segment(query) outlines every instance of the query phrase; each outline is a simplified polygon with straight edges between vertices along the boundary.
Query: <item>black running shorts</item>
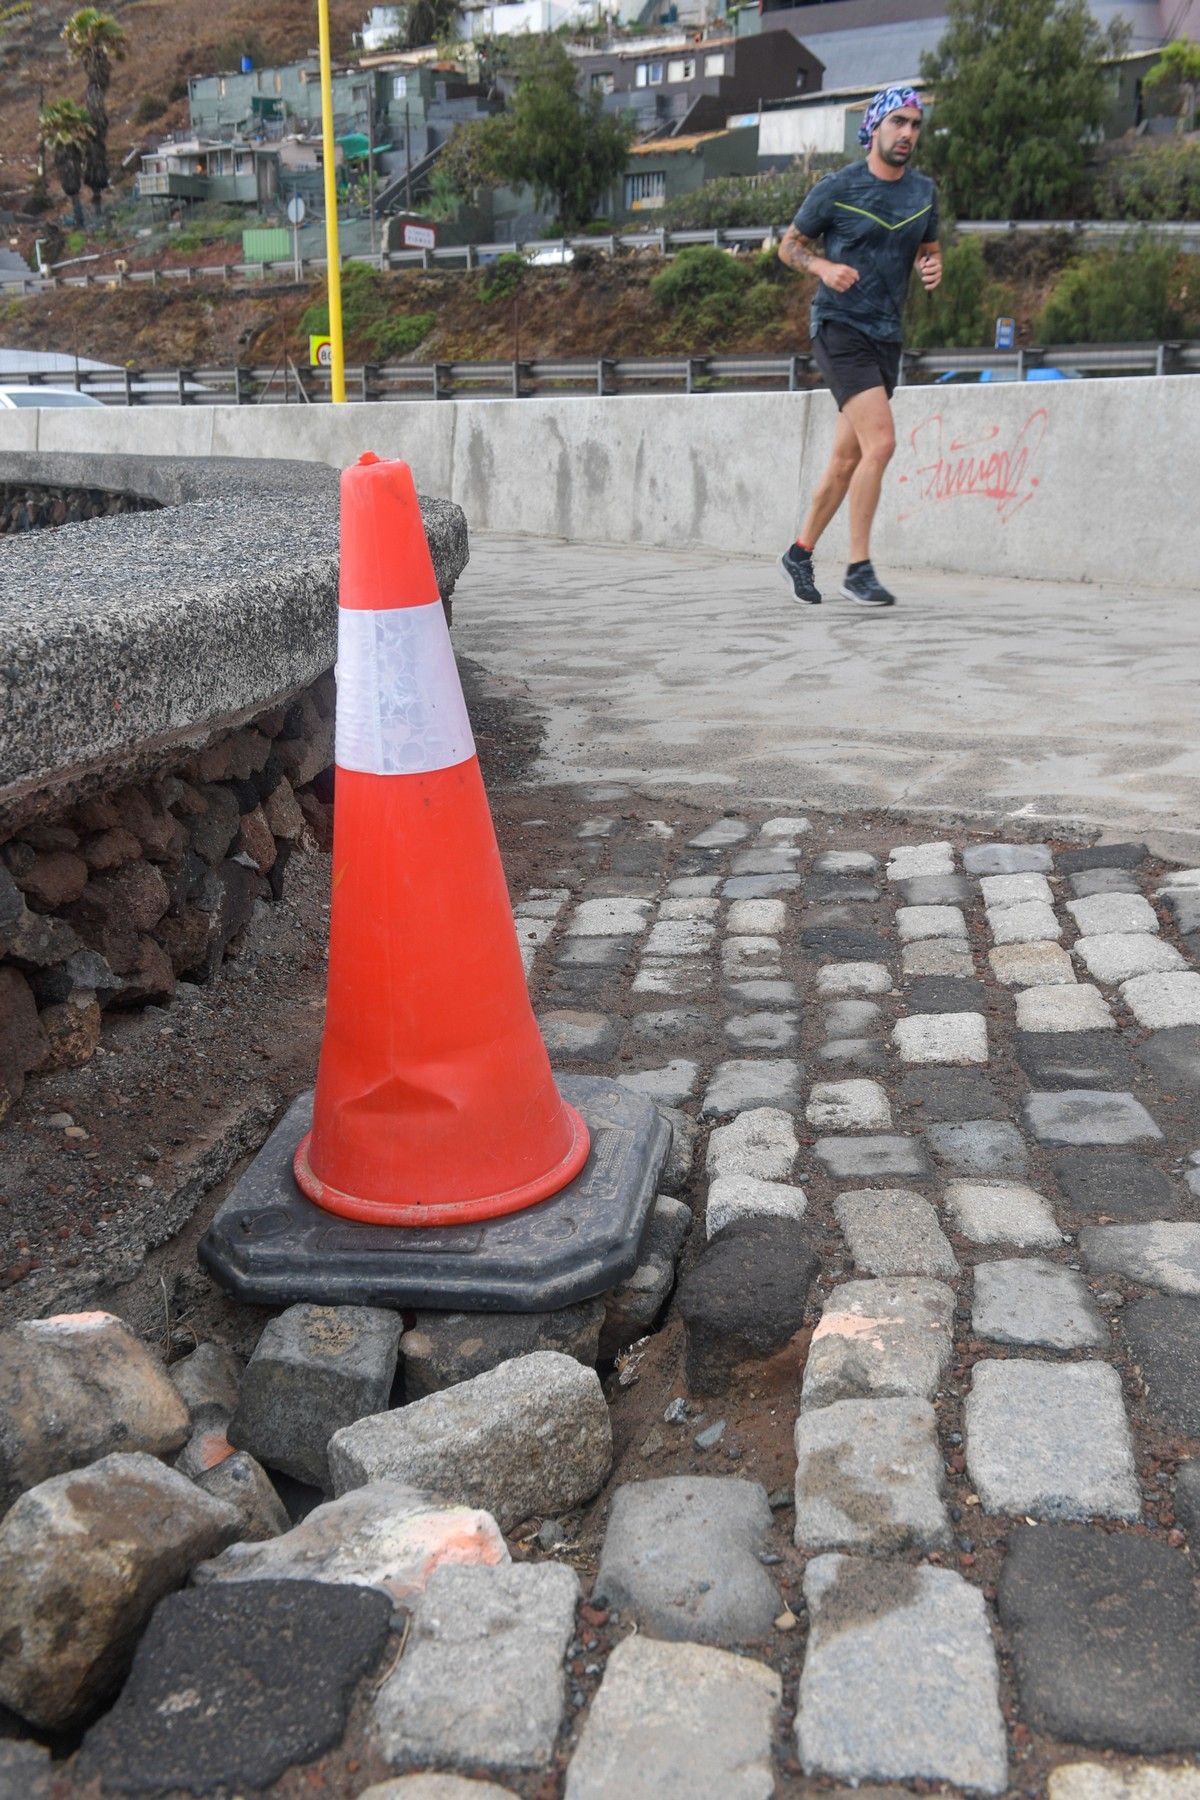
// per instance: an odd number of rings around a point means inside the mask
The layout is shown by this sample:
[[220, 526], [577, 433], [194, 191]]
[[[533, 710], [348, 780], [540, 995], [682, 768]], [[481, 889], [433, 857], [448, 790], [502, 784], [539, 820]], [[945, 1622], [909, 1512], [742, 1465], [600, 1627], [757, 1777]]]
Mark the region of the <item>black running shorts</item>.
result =
[[855, 328], [832, 320], [826, 320], [819, 327], [812, 341], [813, 358], [836, 400], [839, 411], [850, 398], [871, 388], [882, 387], [890, 400], [897, 384], [902, 346], [899, 342], [882, 342], [874, 340]]

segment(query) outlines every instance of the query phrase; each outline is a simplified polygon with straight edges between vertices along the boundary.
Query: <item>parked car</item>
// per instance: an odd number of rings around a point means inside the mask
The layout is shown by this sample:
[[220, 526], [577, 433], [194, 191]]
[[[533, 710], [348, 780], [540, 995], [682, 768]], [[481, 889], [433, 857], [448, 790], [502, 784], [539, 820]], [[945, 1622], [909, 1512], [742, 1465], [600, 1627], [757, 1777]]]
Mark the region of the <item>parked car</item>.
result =
[[9, 410], [54, 407], [103, 407], [103, 402], [88, 394], [74, 389], [56, 388], [35, 385], [26, 387], [0, 387], [0, 410]]
[[[937, 383], [1014, 382], [1022, 378], [1014, 368], [1002, 368], [977, 371], [949, 371], [936, 377]], [[1049, 381], [1082, 379], [1081, 371], [1050, 366], [1034, 366], [1026, 368], [1023, 379], [1027, 381]]]

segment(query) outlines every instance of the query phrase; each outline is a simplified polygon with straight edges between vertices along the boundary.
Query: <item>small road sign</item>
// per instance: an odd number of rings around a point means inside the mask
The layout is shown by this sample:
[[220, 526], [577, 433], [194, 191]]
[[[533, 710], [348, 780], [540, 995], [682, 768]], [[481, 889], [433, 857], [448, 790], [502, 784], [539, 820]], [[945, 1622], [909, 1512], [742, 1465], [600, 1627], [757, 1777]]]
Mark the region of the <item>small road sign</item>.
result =
[[436, 246], [436, 229], [431, 226], [409, 223], [405, 223], [402, 228], [403, 242], [406, 248], [425, 249], [433, 250]]
[[999, 350], [1008, 350], [1014, 348], [1016, 333], [1016, 322], [1014, 318], [1008, 317], [997, 317], [995, 327], [995, 348]]
[[306, 215], [306, 205], [301, 195], [295, 195], [289, 200], [286, 211], [289, 222], [295, 226], [302, 224]]
[[310, 366], [314, 368], [329, 369], [332, 365], [332, 345], [330, 335], [311, 335], [310, 340]]

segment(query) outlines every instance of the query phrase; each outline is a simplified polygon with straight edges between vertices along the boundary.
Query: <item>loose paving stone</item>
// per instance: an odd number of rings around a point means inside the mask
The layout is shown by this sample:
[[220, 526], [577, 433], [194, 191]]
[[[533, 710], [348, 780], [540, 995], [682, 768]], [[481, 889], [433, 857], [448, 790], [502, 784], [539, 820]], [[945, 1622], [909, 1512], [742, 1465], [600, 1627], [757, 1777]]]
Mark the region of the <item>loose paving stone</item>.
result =
[[809, 902], [835, 902], [844, 905], [850, 903], [874, 903], [881, 899], [882, 891], [876, 884], [864, 881], [854, 881], [837, 877], [813, 875], [807, 882], [805, 892]]
[[1186, 961], [1174, 946], [1148, 933], [1105, 933], [1081, 938], [1073, 950], [1095, 980], [1115, 985], [1141, 975], [1187, 969]]
[[603, 1296], [604, 1320], [599, 1341], [599, 1357], [606, 1362], [649, 1332], [667, 1300], [674, 1285], [676, 1265], [692, 1221], [691, 1209], [683, 1202], [661, 1193], [657, 1198], [640, 1245], [637, 1265], [631, 1276], [620, 1286]]
[[802, 995], [796, 983], [788, 980], [768, 978], [761, 979], [757, 979], [730, 982], [726, 985], [730, 999], [754, 1006], [772, 1006], [793, 1007], [799, 1004]]
[[1024, 1100], [1022, 1109], [1027, 1128], [1041, 1143], [1052, 1145], [1122, 1145], [1162, 1139], [1162, 1133], [1145, 1107], [1128, 1092], [1099, 1092], [1083, 1089], [1065, 1089], [1054, 1092], [1033, 1092]]
[[1129, 1049], [1116, 1033], [1107, 1029], [1103, 1031], [1018, 1032], [1016, 1040], [1017, 1061], [1035, 1087], [1041, 1089], [1094, 1087], [1127, 1090], [1137, 1075], [1137, 1068]]
[[537, 1352], [513, 1360], [457, 1386], [343, 1428], [329, 1443], [330, 1471], [337, 1494], [383, 1479], [433, 1488], [450, 1499], [490, 1510], [505, 1531], [531, 1516], [559, 1515], [593, 1496], [606, 1478], [612, 1459], [611, 1423], [598, 1376], [571, 1358], [554, 1352]]
[[702, 876], [688, 876], [677, 878], [668, 883], [665, 894], [671, 898], [683, 898], [712, 897], [716, 895], [721, 884], [721, 877], [717, 875], [706, 875]]
[[987, 990], [983, 983], [973, 979], [928, 976], [918, 978], [906, 984], [905, 1001], [913, 1014], [929, 1014], [947, 1012], [982, 1012], [988, 1001]]
[[861, 1038], [838, 1038], [821, 1045], [816, 1052], [816, 1059], [823, 1064], [852, 1067], [869, 1070], [886, 1071], [888, 1064], [884, 1048], [873, 1039]]
[[730, 1017], [725, 1023], [725, 1034], [740, 1047], [758, 1049], [789, 1049], [795, 1044], [798, 1034], [799, 1014], [792, 1012], [760, 1012]]
[[1108, 1332], [1079, 1273], [1039, 1258], [1030, 1257], [978, 1264], [975, 1271], [972, 1329], [976, 1336], [1000, 1343], [1065, 1350], [1107, 1346]]
[[261, 1462], [328, 1491], [330, 1483], [326, 1449], [334, 1433], [351, 1422], [387, 1408], [403, 1326], [399, 1313], [379, 1308], [318, 1306], [305, 1303], [292, 1306], [268, 1323], [246, 1369], [238, 1407], [229, 1427], [229, 1441]]
[[740, 842], [750, 834], [750, 825], [744, 821], [733, 818], [722, 818], [687, 841], [689, 848], [712, 849], [726, 848]]
[[929, 1123], [925, 1129], [926, 1140], [936, 1160], [947, 1169], [965, 1176], [994, 1177], [1019, 1177], [1026, 1172], [1027, 1154], [1023, 1138], [1015, 1125], [1005, 1121], [981, 1118], [957, 1122]]
[[1003, 907], [987, 909], [987, 919], [993, 940], [997, 945], [1051, 941], [1060, 937], [1062, 929], [1051, 906], [1044, 902], [1031, 901]]
[[775, 979], [781, 972], [780, 960], [781, 954], [778, 938], [765, 936], [727, 936], [721, 945], [721, 962], [724, 975], [731, 980], [764, 976]]
[[932, 1398], [950, 1355], [950, 1326], [954, 1304], [953, 1290], [938, 1282], [913, 1277], [847, 1282], [829, 1294], [814, 1332], [802, 1384], [802, 1409], [822, 1407], [843, 1399], [876, 1397]]
[[891, 850], [887, 867], [888, 881], [898, 881], [924, 875], [937, 875], [954, 872], [953, 848], [948, 842], [938, 841], [912, 846], [898, 846]]
[[733, 877], [796, 872], [799, 859], [795, 851], [787, 848], [765, 846], [752, 848], [738, 853], [732, 860], [731, 873]]
[[968, 874], [979, 876], [1009, 875], [1027, 872], [1047, 873], [1053, 868], [1053, 858], [1049, 847], [1045, 845], [992, 843], [967, 848], [963, 854], [963, 867]]
[[806, 1112], [807, 1121], [816, 1128], [838, 1131], [889, 1131], [892, 1126], [892, 1114], [886, 1091], [876, 1082], [865, 1079], [851, 1079], [843, 1081], [815, 1083], [811, 1090]]
[[555, 959], [560, 968], [560, 979], [564, 968], [612, 969], [623, 967], [630, 958], [631, 948], [627, 937], [573, 937], [564, 942]]
[[1119, 991], [1140, 1025], [1152, 1030], [1200, 1024], [1200, 973], [1188, 972], [1144, 975], [1125, 981]]
[[489, 1781], [475, 1780], [444, 1773], [421, 1773], [398, 1777], [375, 1784], [361, 1792], [357, 1800], [517, 1800], [512, 1790]]
[[1062, 1765], [1050, 1772], [1048, 1780], [1048, 1800], [1200, 1800], [1200, 1770], [1178, 1767], [1158, 1767], [1142, 1764], [1121, 1768], [1106, 1764], [1082, 1762]]
[[990, 951], [988, 960], [994, 976], [1002, 985], [1019, 988], [1039, 988], [1071, 984], [1078, 980], [1069, 955], [1057, 942], [1036, 942], [1005, 944]]
[[771, 874], [730, 877], [723, 882], [721, 889], [723, 895], [727, 900], [758, 899], [776, 897], [800, 891], [804, 885], [804, 877], [798, 873], [778, 873]]
[[774, 818], [766, 821], [761, 827], [758, 834], [760, 841], [794, 844], [796, 840], [810, 833], [811, 821], [804, 816]]
[[615, 819], [611, 817], [598, 817], [583, 821], [579, 827], [576, 836], [583, 840], [607, 837], [611, 834], [616, 823]]
[[835, 1180], [873, 1179], [893, 1176], [926, 1179], [932, 1174], [932, 1169], [923, 1146], [918, 1139], [895, 1135], [879, 1135], [870, 1137], [827, 1136], [817, 1139], [813, 1146], [813, 1154]]
[[631, 1035], [640, 1042], [663, 1047], [693, 1047], [709, 1038], [713, 1030], [712, 1016], [705, 1009], [693, 1007], [675, 1007], [636, 1014], [631, 1021]]
[[760, 899], [756, 900], [735, 900], [730, 907], [727, 920], [727, 931], [733, 935], [761, 935], [774, 936], [783, 931], [786, 923], [786, 907], [784, 901], [777, 899]]
[[1200, 891], [1200, 868], [1170, 870], [1157, 890], [1158, 893], [1188, 889]]
[[858, 963], [848, 962], [826, 965], [817, 971], [815, 987], [818, 995], [834, 997], [886, 994], [892, 992], [892, 978], [885, 964], [870, 962]]
[[844, 998], [835, 1001], [827, 1010], [824, 1020], [825, 1038], [829, 1040], [861, 1036], [871, 1031], [883, 1017], [881, 1006], [872, 1000], [859, 998]]
[[650, 900], [626, 896], [609, 896], [585, 899], [579, 903], [566, 928], [569, 937], [620, 937], [639, 936], [646, 928], [652, 909]]
[[974, 976], [974, 960], [970, 949], [960, 939], [927, 941], [904, 946], [901, 955], [902, 970], [906, 978], [923, 975], [953, 978], [970, 978]]
[[356, 1686], [378, 1663], [389, 1635], [391, 1608], [384, 1596], [364, 1589], [291, 1582], [264, 1582], [253, 1588], [218, 1588], [168, 1595], [158, 1606], [136, 1654], [128, 1680], [115, 1706], [87, 1735], [73, 1772], [81, 1783], [98, 1779], [108, 1791], [154, 1793], [196, 1787], [259, 1790], [277, 1781], [292, 1765], [309, 1763], [342, 1739]]
[[1156, 1032], [1136, 1049], [1136, 1055], [1166, 1089], [1191, 1094], [1200, 1094], [1200, 1026], [1186, 1025]]
[[998, 1115], [1003, 1109], [999, 1097], [987, 1077], [977, 1068], [935, 1067], [915, 1068], [905, 1074], [899, 1087], [901, 1104], [908, 1108], [919, 1108], [922, 1121], [964, 1121]]
[[1029, 1034], [1115, 1030], [1116, 1022], [1108, 1004], [1097, 988], [1086, 983], [1067, 986], [1027, 987], [1016, 994], [1016, 1019], [1018, 1032]]
[[1200, 930], [1200, 889], [1190, 887], [1185, 889], [1160, 889], [1159, 894], [1169, 909], [1176, 927], [1183, 934], [1194, 934]]
[[114, 1450], [145, 1451], [153, 1455], [169, 1455], [182, 1447], [190, 1433], [189, 1411], [185, 1400], [148, 1349], [123, 1321], [101, 1311], [23, 1322], [0, 1336], [0, 1511], [10, 1506], [21, 1493], [50, 1477], [93, 1462]]
[[947, 1185], [943, 1203], [959, 1232], [974, 1243], [1011, 1245], [1021, 1248], [1049, 1248], [1058, 1246], [1063, 1240], [1049, 1202], [1032, 1187], [1017, 1181], [955, 1181]]
[[782, 1690], [779, 1676], [761, 1663], [711, 1647], [687, 1643], [661, 1643], [639, 1635], [625, 1639], [611, 1652], [599, 1690], [591, 1706], [567, 1774], [564, 1800], [610, 1800], [618, 1793], [625, 1800], [767, 1800], [774, 1791], [771, 1746]]
[[1091, 869], [1109, 868], [1130, 870], [1139, 867], [1148, 857], [1147, 847], [1144, 843], [1126, 842], [1122, 843], [1100, 844], [1086, 848], [1076, 848], [1059, 852], [1056, 860], [1059, 871], [1068, 875]]
[[965, 1410], [966, 1468], [986, 1511], [1027, 1515], [1040, 1520], [1085, 1520], [1097, 1515], [1136, 1522], [1142, 1512], [1132, 1444], [1118, 1372], [1106, 1363], [1059, 1364], [1018, 1358], [975, 1364]]
[[1042, 874], [1028, 872], [983, 877], [979, 883], [985, 905], [989, 909], [1001, 910], [1006, 907], [1038, 900], [1048, 905], [1053, 903], [1053, 894], [1048, 881]]
[[786, 1183], [760, 1180], [752, 1177], [722, 1176], [711, 1181], [707, 1195], [705, 1217], [706, 1236], [711, 1239], [728, 1224], [751, 1218], [775, 1217], [799, 1221], [807, 1209], [807, 1196], [802, 1188]]
[[1200, 1224], [1185, 1222], [1151, 1222], [1140, 1224], [1089, 1226], [1082, 1230], [1078, 1241], [1091, 1271], [1116, 1274], [1168, 1293], [1194, 1296], [1200, 1294]]
[[764, 1059], [731, 1059], [718, 1064], [703, 1100], [702, 1117], [711, 1118], [758, 1108], [784, 1107], [798, 1103], [802, 1071], [799, 1063], [791, 1059]]
[[678, 1285], [677, 1304], [687, 1330], [686, 1371], [691, 1391], [708, 1394], [723, 1392], [737, 1367], [746, 1361], [770, 1355], [784, 1346], [803, 1323], [808, 1288], [818, 1271], [820, 1262], [802, 1225], [789, 1218], [762, 1215], [735, 1221], [716, 1233]]
[[1066, 909], [1074, 918], [1081, 937], [1116, 934], [1153, 934], [1159, 931], [1158, 918], [1152, 906], [1142, 895], [1114, 894], [1095, 895], [1068, 902]]
[[903, 943], [954, 938], [967, 939], [966, 919], [960, 909], [946, 905], [912, 905], [898, 907], [896, 914], [896, 922], [899, 935]]
[[879, 859], [869, 852], [859, 851], [833, 850], [821, 853], [813, 859], [813, 869], [818, 874], [834, 876], [856, 876], [871, 877], [879, 872]]
[[598, 899], [623, 901], [632, 900], [650, 902], [656, 899], [659, 889], [659, 882], [653, 875], [637, 876], [606, 874], [590, 876], [581, 890], [585, 897]]
[[229, 1545], [240, 1529], [240, 1515], [149, 1455], [141, 1452], [105, 1456], [88, 1467], [50, 1478], [20, 1496], [0, 1524], [0, 1701], [33, 1725], [52, 1730], [79, 1722], [121, 1684], [143, 1627], [160, 1598], [183, 1584], [196, 1563]]
[[946, 874], [917, 876], [897, 881], [894, 885], [897, 899], [901, 906], [957, 906], [968, 903], [974, 898], [973, 885], [964, 875]]
[[239, 1541], [213, 1560], [201, 1564], [192, 1572], [195, 1584], [284, 1581], [366, 1586], [382, 1591], [394, 1605], [409, 1605], [424, 1589], [434, 1569], [445, 1563], [491, 1565], [510, 1561], [510, 1553], [494, 1517], [484, 1510], [451, 1504], [424, 1490], [385, 1480], [376, 1482], [312, 1509], [299, 1523], [279, 1536], [259, 1542]]
[[242, 1364], [235, 1354], [224, 1345], [208, 1342], [199, 1344], [195, 1350], [169, 1368], [169, 1377], [187, 1405], [193, 1430], [199, 1425], [228, 1421], [236, 1409], [242, 1376]]
[[196, 1484], [214, 1498], [234, 1507], [240, 1516], [239, 1542], [257, 1542], [278, 1536], [289, 1529], [289, 1515], [265, 1471], [247, 1452], [236, 1452], [195, 1476]]
[[1021, 1717], [1035, 1729], [1073, 1743], [1152, 1754], [1200, 1749], [1200, 1610], [1196, 1603], [1190, 1566], [1182, 1554], [1152, 1540], [1129, 1533], [1107, 1534], [1053, 1525], [1014, 1530], [999, 1585], [999, 1614], [1009, 1636], [1018, 1679]]
[[891, 947], [885, 937], [878, 932], [843, 926], [807, 926], [800, 931], [799, 939], [801, 947], [811, 955], [851, 961], [882, 961], [889, 955]]
[[888, 1277], [907, 1275], [954, 1278], [958, 1265], [951, 1246], [941, 1229], [934, 1209], [928, 1201], [901, 1188], [851, 1190], [838, 1196], [834, 1210], [856, 1268], [871, 1276]]
[[1121, 1321], [1134, 1360], [1139, 1368], [1147, 1391], [1146, 1407], [1169, 1431], [1187, 1437], [1200, 1437], [1200, 1311], [1191, 1297], [1154, 1295], [1134, 1301], [1122, 1310]]
[[986, 1064], [988, 1060], [987, 1028], [984, 1016], [978, 1013], [937, 1013], [923, 1015], [917, 1014], [898, 1020], [892, 1030], [892, 1039], [903, 1061], [909, 1064]]
[[660, 918], [651, 928], [644, 945], [644, 953], [647, 958], [684, 958], [702, 955], [709, 949], [716, 936], [716, 926], [709, 920], [701, 918]]
[[680, 1110], [659, 1105], [658, 1111], [671, 1128], [671, 1144], [665, 1165], [659, 1176], [659, 1183], [663, 1192], [674, 1195], [686, 1187], [690, 1179], [698, 1130], [696, 1122]]
[[651, 959], [641, 965], [632, 984], [634, 994], [656, 994], [674, 997], [685, 997], [706, 992], [712, 987], [712, 971], [706, 962], [682, 960], [671, 961]]
[[844, 1400], [800, 1415], [795, 1428], [796, 1473], [794, 1542], [805, 1552], [844, 1549], [896, 1554], [912, 1549], [924, 1551], [947, 1547], [952, 1535], [943, 1495], [942, 1470], [934, 1409], [927, 1401], [901, 1398]]
[[1164, 1173], [1139, 1156], [1096, 1150], [1068, 1150], [1057, 1152], [1050, 1160], [1056, 1179], [1073, 1210], [1105, 1219], [1138, 1222], [1178, 1217], [1181, 1203]]
[[622, 1073], [617, 1078], [620, 1085], [645, 1095], [660, 1105], [677, 1108], [694, 1093], [698, 1076], [698, 1064], [688, 1059], [677, 1058], [658, 1068]]
[[561, 1352], [591, 1367], [596, 1364], [604, 1305], [602, 1297], [545, 1313], [495, 1314], [429, 1311], [416, 1311], [413, 1326], [402, 1339], [405, 1395], [410, 1401], [466, 1381], [515, 1357], [546, 1350]]
[[596, 1061], [605, 1061], [615, 1053], [618, 1034], [616, 1024], [608, 1015], [583, 1011], [557, 1010], [539, 1014], [538, 1023], [547, 1052], [553, 1058], [585, 1058]]
[[803, 1584], [811, 1622], [796, 1716], [798, 1753], [805, 1772], [851, 1782], [927, 1779], [999, 1795], [1007, 1786], [1007, 1748], [999, 1702], [996, 1660], [982, 1594], [956, 1573], [943, 1569], [825, 1554], [807, 1563]]
[[694, 1476], [676, 1476], [621, 1485], [613, 1498], [593, 1596], [594, 1600], [633, 1616], [641, 1630], [659, 1638], [721, 1645], [754, 1641], [767, 1637], [781, 1605], [776, 1585], [759, 1559], [766, 1549], [772, 1517], [765, 1490], [758, 1482]]
[[745, 1111], [727, 1125], [714, 1129], [709, 1140], [705, 1166], [710, 1176], [749, 1176], [768, 1180], [785, 1179], [790, 1175], [799, 1148], [794, 1121], [790, 1114], [777, 1108], [761, 1107]]
[[372, 1708], [371, 1733], [388, 1764], [431, 1762], [500, 1771], [544, 1768], [550, 1763], [565, 1710], [564, 1657], [573, 1632], [580, 1585], [575, 1571], [561, 1564], [546, 1562], [492, 1567], [442, 1567], [435, 1571], [413, 1614], [409, 1640], [397, 1666], [380, 1687]]
[[1086, 898], [1091, 895], [1105, 893], [1120, 893], [1135, 894], [1141, 892], [1136, 878], [1127, 870], [1112, 868], [1098, 868], [1078, 872], [1070, 876], [1071, 888], [1076, 898]]

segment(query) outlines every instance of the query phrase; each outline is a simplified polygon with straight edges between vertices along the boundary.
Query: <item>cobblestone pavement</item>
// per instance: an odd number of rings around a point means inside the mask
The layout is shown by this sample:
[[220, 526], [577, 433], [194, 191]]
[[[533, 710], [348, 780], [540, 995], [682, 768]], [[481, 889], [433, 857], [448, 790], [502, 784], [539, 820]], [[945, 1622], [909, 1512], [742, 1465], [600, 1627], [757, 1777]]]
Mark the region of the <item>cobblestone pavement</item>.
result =
[[[760, 808], [681, 827], [616, 785], [593, 787], [578, 838], [584, 881], [535, 890], [515, 908], [540, 1019], [556, 1065], [618, 1075], [700, 1129], [688, 1192], [696, 1217], [671, 1318], [685, 1315], [690, 1389], [676, 1376], [672, 1402], [618, 1466], [592, 1601], [670, 1644], [628, 1639], [612, 1656], [586, 1711], [581, 1662], [568, 1706], [566, 1795], [809, 1793], [815, 1781], [929, 1783], [988, 1793], [1049, 1791], [1051, 1798], [1200, 1795], [1200, 1616], [1195, 1579], [1200, 1527], [1200, 870], [1168, 870], [1137, 843], [925, 841], [881, 821], [769, 815]], [[778, 1299], [766, 1271], [791, 1256], [800, 1230], [821, 1261], [787, 1280]], [[617, 1443], [639, 1384], [612, 1402]], [[747, 1282], [758, 1318], [730, 1322]]]
[[[531, 685], [549, 726], [543, 765], [548, 780], [627, 779], [653, 783], [655, 791], [706, 792], [720, 801], [804, 793], [807, 805], [878, 807], [1001, 828], [1005, 819], [1071, 821], [1144, 839], [1168, 853], [1200, 863], [1200, 756], [1195, 733], [1195, 671], [1200, 660], [1200, 611], [1154, 590], [899, 571], [878, 563], [902, 604], [881, 618], [833, 597], [820, 608], [797, 608], [769, 558], [721, 558], [709, 552], [575, 544], [478, 534], [458, 591], [455, 642], [497, 677]], [[818, 561], [818, 580], [833, 592], [840, 570]]]

